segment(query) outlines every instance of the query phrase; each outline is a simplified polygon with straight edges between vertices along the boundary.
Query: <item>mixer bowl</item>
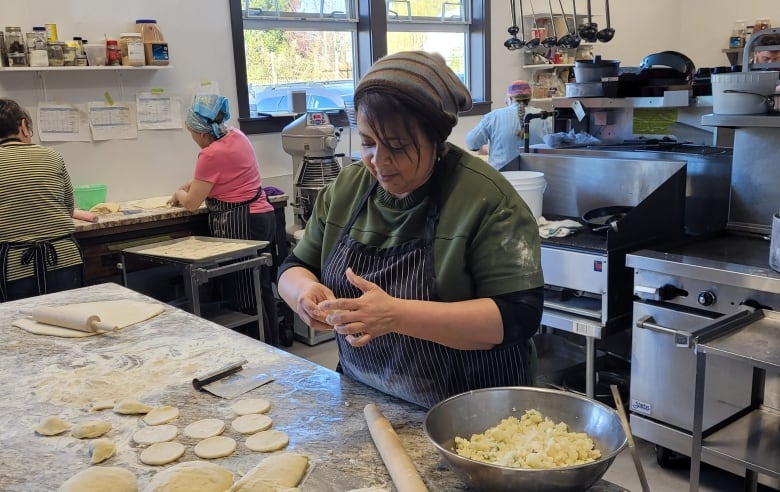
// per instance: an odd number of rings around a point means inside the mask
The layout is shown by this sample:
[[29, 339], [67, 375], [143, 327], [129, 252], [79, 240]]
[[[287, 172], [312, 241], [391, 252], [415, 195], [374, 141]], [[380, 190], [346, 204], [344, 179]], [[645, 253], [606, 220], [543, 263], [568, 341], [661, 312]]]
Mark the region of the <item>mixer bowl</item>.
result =
[[[618, 413], [602, 403], [570, 392], [530, 387], [498, 387], [472, 391], [453, 396], [439, 403], [429, 410], [424, 420], [425, 433], [454, 472], [475, 491], [495, 492], [512, 491], [535, 492], [580, 492], [588, 489], [602, 477], [618, 454], [623, 450], [627, 442]], [[513, 468], [485, 463], [460, 456], [454, 452], [454, 438], [458, 436], [468, 438], [498, 424], [502, 420], [510, 416], [521, 417], [528, 409], [535, 409], [555, 422], [565, 422], [571, 432], [586, 432], [603, 455], [598, 460], [582, 465], [548, 469], [535, 469]]]

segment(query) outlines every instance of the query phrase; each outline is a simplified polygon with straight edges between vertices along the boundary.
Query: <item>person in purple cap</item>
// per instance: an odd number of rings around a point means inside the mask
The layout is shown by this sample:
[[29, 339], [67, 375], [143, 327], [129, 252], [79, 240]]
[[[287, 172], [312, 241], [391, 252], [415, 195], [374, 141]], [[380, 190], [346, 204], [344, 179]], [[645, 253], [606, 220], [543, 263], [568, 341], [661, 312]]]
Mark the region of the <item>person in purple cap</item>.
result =
[[522, 121], [531, 98], [531, 88], [527, 81], [521, 80], [516, 80], [509, 85], [507, 91], [506, 106], [492, 111], [484, 116], [476, 126], [466, 134], [466, 147], [473, 151], [483, 151], [486, 146], [488, 147], [488, 163], [496, 169], [500, 170], [519, 155], [519, 150], [524, 144], [522, 129]]

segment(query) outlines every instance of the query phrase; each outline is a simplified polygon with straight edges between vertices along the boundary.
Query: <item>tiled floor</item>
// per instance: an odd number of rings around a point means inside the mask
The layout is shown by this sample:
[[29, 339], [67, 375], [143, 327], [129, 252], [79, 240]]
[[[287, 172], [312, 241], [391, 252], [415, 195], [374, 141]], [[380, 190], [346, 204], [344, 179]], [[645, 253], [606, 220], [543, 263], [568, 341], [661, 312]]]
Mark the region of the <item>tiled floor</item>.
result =
[[[687, 466], [675, 469], [663, 468], [658, 465], [653, 444], [636, 438], [636, 444], [647, 479], [650, 490], [654, 492], [670, 492], [687, 491], [689, 487], [689, 471]], [[630, 452], [627, 447], [615, 460], [605, 475], [604, 479], [634, 492], [641, 491], [640, 481]], [[703, 492], [729, 492], [743, 490], [743, 482], [741, 477], [704, 465], [702, 470], [699, 490]], [[337, 362], [337, 351], [334, 339], [313, 346], [309, 346], [296, 340], [292, 347], [284, 349], [294, 354], [334, 370]], [[759, 492], [767, 492], [772, 489], [759, 485]]]

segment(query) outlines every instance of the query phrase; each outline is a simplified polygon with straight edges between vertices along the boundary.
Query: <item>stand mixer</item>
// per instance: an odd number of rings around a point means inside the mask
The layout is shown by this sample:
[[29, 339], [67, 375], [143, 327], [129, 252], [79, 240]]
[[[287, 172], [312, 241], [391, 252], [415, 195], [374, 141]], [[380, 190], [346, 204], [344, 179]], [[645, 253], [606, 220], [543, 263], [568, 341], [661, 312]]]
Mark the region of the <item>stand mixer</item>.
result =
[[294, 216], [294, 220], [292, 233], [303, 228], [311, 215], [317, 194], [322, 188], [336, 177], [341, 169], [334, 152], [340, 140], [342, 129], [332, 126], [326, 112], [307, 112], [283, 128], [281, 135], [283, 150], [293, 157], [294, 195], [291, 205]]

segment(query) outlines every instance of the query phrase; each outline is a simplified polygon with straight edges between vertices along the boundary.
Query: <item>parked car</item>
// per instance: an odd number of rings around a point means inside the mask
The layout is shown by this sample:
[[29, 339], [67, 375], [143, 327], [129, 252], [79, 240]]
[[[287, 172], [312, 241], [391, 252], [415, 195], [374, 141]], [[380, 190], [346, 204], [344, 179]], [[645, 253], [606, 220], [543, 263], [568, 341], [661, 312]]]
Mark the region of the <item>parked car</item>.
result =
[[335, 84], [319, 84], [321, 83], [287, 85], [265, 88], [255, 93], [250, 87], [250, 112], [253, 116], [266, 114], [270, 115], [293, 114], [291, 92], [296, 91], [306, 91], [306, 110], [340, 110], [345, 109], [345, 97], [351, 97], [355, 86], [352, 81]]

